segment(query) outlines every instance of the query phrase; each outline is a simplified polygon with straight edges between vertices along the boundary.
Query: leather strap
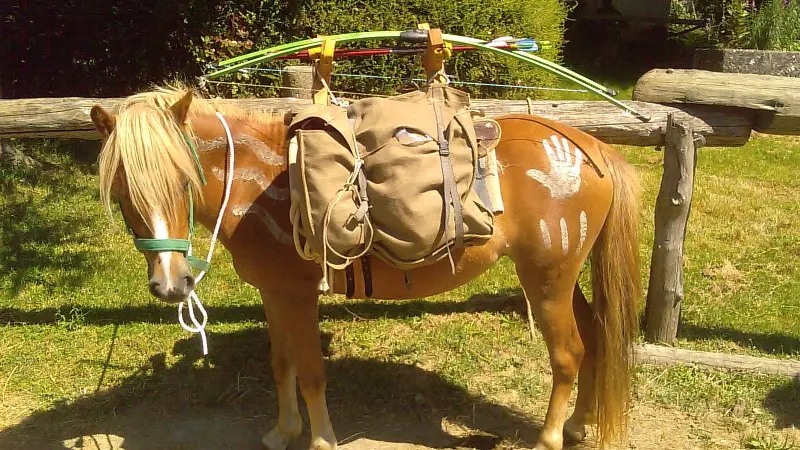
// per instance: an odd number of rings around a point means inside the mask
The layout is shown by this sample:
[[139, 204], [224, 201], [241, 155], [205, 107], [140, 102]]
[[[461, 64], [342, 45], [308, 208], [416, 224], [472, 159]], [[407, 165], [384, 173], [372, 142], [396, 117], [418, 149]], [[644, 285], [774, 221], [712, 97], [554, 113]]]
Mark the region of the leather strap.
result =
[[455, 244], [456, 248], [464, 248], [464, 227], [462, 206], [455, 182], [455, 178], [450, 157], [449, 143], [445, 136], [445, 126], [442, 115], [440, 102], [444, 101], [439, 89], [434, 89], [433, 94], [432, 103], [437, 123], [437, 135], [441, 165], [443, 176], [443, 189], [445, 209], [445, 233], [449, 229], [450, 219], [450, 208], [452, 205], [453, 210], [455, 230]]
[[364, 293], [366, 298], [372, 298], [373, 292], [373, 283], [371, 271], [371, 264], [370, 262], [371, 258], [369, 254], [365, 254], [360, 260], [362, 269], [362, 273], [364, 281]]
[[357, 179], [359, 202], [358, 208], [354, 215], [355, 220], [362, 223], [369, 210], [369, 199], [367, 193], [367, 182], [363, 167], [361, 167], [358, 172]]
[[355, 275], [354, 271], [353, 264], [349, 264], [345, 269], [346, 285], [346, 298], [351, 299], [354, 297], [355, 291]]

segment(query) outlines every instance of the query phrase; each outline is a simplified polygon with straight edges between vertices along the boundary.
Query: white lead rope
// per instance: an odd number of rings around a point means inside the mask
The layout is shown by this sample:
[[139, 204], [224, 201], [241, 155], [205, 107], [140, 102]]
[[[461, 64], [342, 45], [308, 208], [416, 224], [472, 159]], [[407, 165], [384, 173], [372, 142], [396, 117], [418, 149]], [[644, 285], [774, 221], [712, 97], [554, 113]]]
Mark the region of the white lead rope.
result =
[[[208, 350], [207, 339], [205, 331], [205, 327], [207, 323], [208, 316], [206, 311], [194, 289], [186, 301], [183, 301], [178, 304], [178, 316], [179, 322], [185, 330], [194, 333], [200, 333], [202, 344], [203, 356], [208, 355]], [[209, 250], [205, 261], [210, 264], [213, 254], [225, 211], [226, 211], [231, 192], [232, 184], [234, 176], [234, 145], [232, 135], [229, 127], [222, 114], [216, 111], [216, 116], [221, 122], [226, 134], [229, 152], [228, 153], [228, 164], [224, 195], [223, 200], [211, 238], [210, 243]], [[184, 320], [183, 311], [184, 306], [188, 309], [191, 322], [193, 326], [188, 325]], [[195, 287], [203, 278], [207, 272], [202, 270], [195, 278]], [[200, 313], [202, 320], [198, 321], [195, 312], [195, 307]], [[190, 243], [187, 255], [191, 256], [192, 248]]]

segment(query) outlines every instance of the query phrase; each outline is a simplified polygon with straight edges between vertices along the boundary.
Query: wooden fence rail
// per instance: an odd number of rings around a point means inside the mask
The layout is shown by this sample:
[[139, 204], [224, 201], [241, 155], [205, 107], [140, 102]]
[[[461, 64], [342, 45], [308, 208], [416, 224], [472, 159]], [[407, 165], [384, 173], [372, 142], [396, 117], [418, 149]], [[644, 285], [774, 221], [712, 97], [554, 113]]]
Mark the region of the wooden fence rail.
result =
[[[669, 113], [674, 114], [675, 119], [689, 124], [695, 132], [706, 137], [707, 144], [717, 146], [740, 146], [748, 141], [753, 123], [753, 116], [747, 110], [701, 105], [679, 105], [669, 106], [643, 102], [627, 102], [633, 107], [652, 117], [651, 121], [646, 123], [605, 102], [597, 101], [538, 101], [484, 100], [473, 100], [473, 107], [484, 110], [488, 116], [528, 112], [574, 126], [608, 143], [641, 146], [657, 146], [663, 143], [663, 136]], [[101, 104], [105, 109], [114, 110], [120, 99], [110, 98], [33, 98], [35, 99], [0, 100], [0, 137], [33, 138], [65, 138], [100, 139], [90, 120], [89, 111], [96, 104]], [[309, 104], [310, 100], [287, 98], [220, 100], [253, 109], [298, 111]]]
[[754, 130], [766, 134], [792, 135], [800, 134], [800, 78], [763, 75], [712, 72], [700, 70], [654, 69], [642, 76], [637, 82], [633, 95], [634, 100], [659, 103], [725, 106], [735, 108], [742, 108], [751, 112], [755, 116]]

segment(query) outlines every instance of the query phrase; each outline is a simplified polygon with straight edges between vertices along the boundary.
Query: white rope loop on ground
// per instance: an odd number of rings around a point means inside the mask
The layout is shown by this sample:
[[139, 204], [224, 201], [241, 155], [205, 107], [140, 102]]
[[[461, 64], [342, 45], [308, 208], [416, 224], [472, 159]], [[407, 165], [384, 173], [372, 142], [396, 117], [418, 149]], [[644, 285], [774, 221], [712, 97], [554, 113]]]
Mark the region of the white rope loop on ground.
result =
[[[200, 333], [202, 344], [203, 356], [208, 355], [207, 337], [205, 332], [208, 316], [207, 312], [194, 289], [190, 294], [188, 299], [178, 304], [178, 316], [179, 322], [183, 329], [192, 333]], [[225, 131], [228, 145], [228, 164], [223, 201], [212, 234], [208, 253], [205, 261], [210, 264], [216, 244], [223, 219], [231, 194], [234, 171], [234, 159], [235, 155], [233, 139], [230, 129], [227, 123], [221, 113], [216, 112], [216, 116], [220, 121]], [[183, 312], [184, 306], [188, 309], [192, 326], [188, 325], [184, 319]], [[208, 271], [201, 271], [195, 278], [195, 289], [199, 282], [203, 279]], [[195, 312], [195, 307], [199, 312], [203, 320], [198, 321]], [[191, 256], [192, 252], [191, 244], [186, 255]]]

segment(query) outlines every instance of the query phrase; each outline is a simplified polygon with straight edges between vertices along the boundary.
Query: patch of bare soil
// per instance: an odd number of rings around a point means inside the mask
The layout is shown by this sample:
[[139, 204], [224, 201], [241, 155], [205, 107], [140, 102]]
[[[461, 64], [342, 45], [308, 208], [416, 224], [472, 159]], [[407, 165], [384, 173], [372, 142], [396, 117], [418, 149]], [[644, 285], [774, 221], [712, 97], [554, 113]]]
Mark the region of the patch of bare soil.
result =
[[[73, 433], [67, 429], [53, 435], [47, 431], [47, 424], [41, 423], [36, 429], [27, 429], [24, 441], [12, 442], [7, 439], [15, 435], [6, 430], [0, 432], [0, 448], [9, 450], [18, 448], [80, 450], [160, 450], [261, 449], [260, 438], [275, 418], [264, 416], [245, 417], [227, 408], [200, 408], [163, 414], [156, 403], [121, 411], [90, 426], [79, 426]], [[406, 410], [381, 410], [379, 414], [344, 417], [339, 417], [335, 423], [342, 450], [416, 450], [439, 449], [507, 450], [533, 447], [538, 429], [535, 422], [511, 420], [491, 408], [479, 407], [470, 417], [448, 415], [444, 417]], [[641, 404], [632, 411], [629, 442], [619, 447], [638, 450], [741, 449], [745, 430], [725, 418], [712, 416], [692, 417], [682, 412]], [[302, 450], [308, 447], [308, 432], [290, 449]], [[590, 442], [566, 447], [575, 450], [591, 449], [595, 447]], [[788, 430], [796, 442], [800, 442], [800, 432]]]

